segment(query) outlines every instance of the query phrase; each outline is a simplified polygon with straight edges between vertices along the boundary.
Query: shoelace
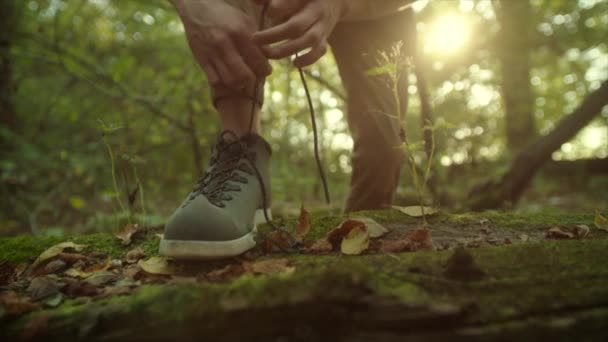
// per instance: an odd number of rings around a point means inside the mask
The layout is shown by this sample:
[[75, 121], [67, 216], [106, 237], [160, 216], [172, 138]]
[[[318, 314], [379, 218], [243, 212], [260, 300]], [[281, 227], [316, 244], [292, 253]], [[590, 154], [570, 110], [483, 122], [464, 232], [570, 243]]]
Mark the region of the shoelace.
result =
[[189, 198], [190, 201], [200, 194], [204, 195], [211, 203], [219, 207], [225, 207], [225, 201], [230, 201], [233, 197], [225, 193], [229, 191], [241, 191], [241, 187], [230, 183], [234, 182], [246, 184], [249, 181], [244, 177], [233, 171], [237, 169], [247, 174], [253, 175], [254, 171], [246, 164], [239, 164], [240, 160], [245, 159], [252, 165], [252, 160], [254, 157], [239, 140], [236, 134], [231, 131], [224, 131], [220, 136], [216, 145], [216, 150], [210, 164], [214, 167], [204, 174], [198, 181]]
[[[314, 153], [319, 175], [321, 179], [327, 204], [330, 204], [330, 197], [327, 182], [320, 157], [318, 143], [318, 136], [315, 111], [310, 93], [302, 68], [298, 68], [299, 75], [306, 94], [311, 120], [314, 142]], [[273, 230], [277, 231], [281, 231], [289, 237], [293, 249], [299, 250], [299, 244], [293, 236], [287, 231], [274, 225], [269, 216], [267, 208], [267, 195], [264, 181], [259, 171], [253, 162], [251, 163], [257, 179], [262, 189], [263, 209], [264, 218]], [[255, 99], [252, 103], [250, 115], [249, 128], [250, 135], [253, 130], [253, 123], [255, 114], [256, 104], [261, 102], [258, 96], [258, 88], [261, 80], [258, 78], [255, 83], [252, 98]], [[268, 7], [268, 1], [263, 6], [261, 13], [259, 24], [259, 30], [263, 30], [265, 23], [265, 17]], [[270, 241], [282, 250], [284, 249], [274, 241]]]

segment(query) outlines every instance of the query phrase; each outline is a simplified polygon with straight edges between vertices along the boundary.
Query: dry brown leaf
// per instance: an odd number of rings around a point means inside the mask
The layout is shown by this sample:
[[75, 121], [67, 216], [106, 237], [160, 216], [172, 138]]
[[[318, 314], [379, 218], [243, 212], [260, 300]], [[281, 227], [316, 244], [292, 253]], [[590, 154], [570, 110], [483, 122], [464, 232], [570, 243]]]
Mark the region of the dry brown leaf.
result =
[[243, 265], [244, 270], [247, 272], [259, 275], [264, 275], [278, 273], [282, 273], [291, 274], [295, 271], [295, 267], [289, 265], [289, 260], [283, 258], [281, 259], [272, 259], [264, 260], [253, 262], [244, 262]]
[[0, 314], [0, 318], [2, 318], [2, 315], [13, 316], [18, 316], [32, 311], [40, 307], [36, 304], [31, 302], [26, 298], [20, 297], [17, 292], [11, 291], [0, 292], [0, 307], [3, 314]]
[[139, 225], [137, 224], [132, 224], [130, 223], [126, 225], [121, 229], [113, 235], [120, 240], [124, 246], [128, 246], [131, 242], [131, 237], [132, 239], [133, 235], [137, 233], [139, 229]]
[[62, 290], [67, 296], [74, 297], [92, 297], [98, 295], [99, 291], [98, 287], [87, 282], [82, 280], [71, 278], [65, 278], [66, 283], [66, 287]]
[[313, 252], [328, 252], [332, 251], [332, 244], [328, 241], [326, 237], [323, 237], [310, 246], [308, 249]]
[[590, 232], [590, 228], [586, 225], [575, 225], [573, 228], [574, 235], [578, 238], [581, 239], [587, 237]]
[[357, 226], [353, 228], [341, 242], [341, 246], [340, 249], [343, 254], [348, 255], [359, 255], [369, 247], [369, 234], [365, 226]]
[[98, 263], [80, 268], [81, 267], [73, 267], [65, 271], [64, 274], [72, 277], [79, 278], [87, 278], [94, 274], [98, 272], [102, 272], [108, 270], [112, 265], [112, 261], [110, 257], [107, 257], [106, 259]]
[[413, 246], [414, 250], [430, 250], [434, 248], [434, 244], [431, 235], [430, 230], [425, 228], [418, 228], [412, 232], [407, 235], [407, 239], [411, 241]]
[[302, 242], [303, 238], [307, 235], [310, 230], [311, 226], [310, 220], [310, 216], [309, 212], [305, 209], [303, 205], [302, 205], [300, 210], [300, 214], [295, 234], [295, 238], [298, 242]]
[[137, 247], [137, 248], [130, 250], [125, 256], [125, 262], [131, 264], [138, 262], [141, 259], [145, 257], [145, 253], [143, 249], [141, 247]]
[[288, 235], [285, 231], [281, 230], [273, 230], [267, 234], [261, 244], [263, 251], [267, 253], [276, 252], [280, 252], [284, 250], [288, 250], [291, 246], [290, 239]]
[[87, 245], [82, 245], [69, 241], [61, 243], [57, 244], [49, 248], [39, 255], [32, 265], [32, 268], [36, 268], [40, 264], [45, 261], [55, 257], [61, 253], [68, 249], [72, 249], [78, 252], [82, 251]]
[[140, 260], [137, 264], [143, 270], [147, 273], [151, 274], [166, 275], [170, 275], [173, 273], [173, 269], [166, 259], [162, 257], [155, 257], [157, 256], [149, 258], [148, 260]]
[[367, 229], [370, 238], [378, 238], [383, 236], [387, 234], [389, 231], [388, 229], [371, 218], [365, 217], [356, 217], [352, 219], [363, 223]]
[[53, 274], [52, 276], [37, 277], [33, 279], [27, 289], [27, 292], [33, 301], [38, 301], [49, 297], [59, 293], [62, 288], [65, 287], [65, 282]]
[[240, 276], [246, 272], [242, 264], [229, 264], [222, 268], [208, 272], [205, 276], [208, 280], [215, 281], [224, 281], [232, 279]]
[[392, 208], [398, 210], [403, 213], [410, 216], [415, 217], [422, 217], [423, 215], [423, 208], [424, 210], [424, 215], [429, 216], [435, 214], [440, 211], [438, 210], [440, 209], [424, 206], [408, 206], [404, 207], [400, 206], [392, 206]]
[[596, 211], [595, 219], [594, 220], [594, 224], [598, 229], [603, 230], [608, 232], [608, 219], [601, 215], [602, 214], [598, 211]]
[[545, 233], [545, 237], [551, 239], [572, 239], [576, 236], [574, 234], [567, 231], [566, 231], [564, 227], [556, 227], [558, 226], [548, 229]]
[[365, 227], [365, 223], [355, 220], [348, 219], [342, 222], [338, 227], [333, 230], [329, 232], [326, 238], [328, 242], [332, 245], [333, 250], [339, 250], [342, 241], [350, 232], [352, 230], [357, 227]]

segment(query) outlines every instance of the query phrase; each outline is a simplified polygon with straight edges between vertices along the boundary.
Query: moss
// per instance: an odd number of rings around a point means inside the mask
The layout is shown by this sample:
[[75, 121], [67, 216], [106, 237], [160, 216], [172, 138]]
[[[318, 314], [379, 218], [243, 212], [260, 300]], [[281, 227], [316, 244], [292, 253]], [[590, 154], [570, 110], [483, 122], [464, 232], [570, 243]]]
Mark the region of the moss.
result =
[[46, 249], [51, 246], [62, 241], [62, 239], [57, 237], [44, 237], [22, 236], [17, 237], [7, 238], [0, 238], [0, 260], [3, 260], [15, 263], [21, 263], [31, 261]]

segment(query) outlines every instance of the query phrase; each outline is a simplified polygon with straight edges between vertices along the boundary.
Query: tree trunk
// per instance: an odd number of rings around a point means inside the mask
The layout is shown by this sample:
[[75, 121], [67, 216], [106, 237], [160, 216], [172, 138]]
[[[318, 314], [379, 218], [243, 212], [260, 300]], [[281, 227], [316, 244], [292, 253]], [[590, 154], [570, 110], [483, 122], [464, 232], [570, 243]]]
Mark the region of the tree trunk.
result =
[[12, 131], [17, 130], [17, 119], [13, 102], [14, 89], [15, 89], [12, 76], [12, 70], [10, 58], [10, 51], [13, 40], [16, 20], [16, 6], [14, 0], [9, 0], [0, 5], [0, 121], [2, 125]]
[[531, 47], [530, 34], [533, 30], [531, 16], [531, 8], [529, 0], [501, 0], [495, 4], [498, 20], [501, 26], [499, 37], [501, 42], [498, 49], [498, 56], [501, 63], [502, 85], [502, 94], [505, 112], [507, 146], [510, 152], [514, 155], [521, 151], [536, 135], [536, 129], [532, 109], [532, 93], [530, 83], [530, 56], [529, 52]]
[[604, 106], [608, 105], [608, 81], [604, 81], [600, 88], [591, 93], [576, 110], [565, 117], [558, 123], [555, 129], [545, 136], [539, 138], [533, 143], [519, 153], [508, 171], [498, 183], [491, 181], [474, 188], [469, 195], [469, 204], [473, 210], [496, 209], [507, 203], [515, 204], [518, 200], [540, 167], [550, 159], [552, 153], [572, 138], [596, 116], [600, 114]]

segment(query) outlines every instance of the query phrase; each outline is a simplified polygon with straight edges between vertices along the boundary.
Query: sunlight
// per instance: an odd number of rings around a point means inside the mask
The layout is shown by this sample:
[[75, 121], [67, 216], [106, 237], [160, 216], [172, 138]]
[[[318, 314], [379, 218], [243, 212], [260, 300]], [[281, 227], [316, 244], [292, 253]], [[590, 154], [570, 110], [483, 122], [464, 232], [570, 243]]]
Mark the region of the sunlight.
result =
[[427, 47], [430, 52], [435, 52], [443, 54], [453, 54], [463, 49], [467, 45], [470, 34], [470, 27], [463, 16], [455, 14], [447, 14], [436, 19], [432, 24]]

